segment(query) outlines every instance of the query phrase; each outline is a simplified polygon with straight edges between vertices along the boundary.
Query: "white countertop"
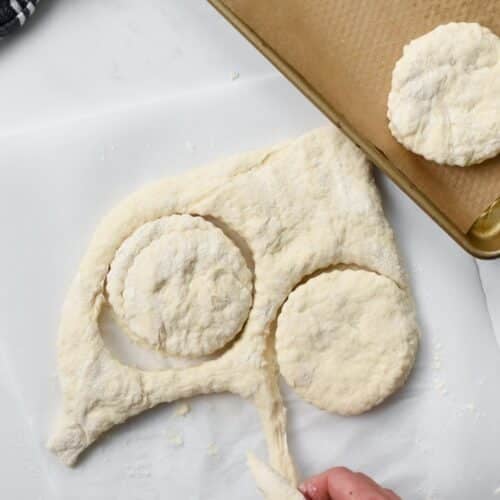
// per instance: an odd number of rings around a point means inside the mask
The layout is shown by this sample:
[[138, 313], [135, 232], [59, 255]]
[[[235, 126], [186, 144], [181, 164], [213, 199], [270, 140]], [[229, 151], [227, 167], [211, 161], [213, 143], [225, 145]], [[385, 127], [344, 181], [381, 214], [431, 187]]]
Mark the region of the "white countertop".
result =
[[[0, 94], [2, 101], [0, 128], [0, 222], [2, 227], [0, 309], [0, 395], [2, 399], [0, 418], [0, 497], [22, 500], [152, 499], [167, 498], [210, 499], [258, 499], [258, 495], [243, 462], [246, 448], [266, 454], [256, 414], [249, 404], [231, 396], [208, 396], [191, 400], [192, 412], [184, 418], [175, 417], [172, 406], [163, 406], [122, 426], [91, 449], [75, 470], [66, 469], [43, 447], [59, 401], [54, 359], [58, 317], [64, 294], [96, 222], [116, 201], [144, 183], [225, 155], [271, 144], [324, 124], [327, 120], [205, 2], [199, 0], [87, 1], [44, 0], [22, 32], [0, 43]], [[387, 214], [393, 225], [415, 293], [422, 333], [422, 345], [415, 371], [404, 389], [382, 407], [360, 418], [342, 419], [317, 410], [286, 391], [290, 415], [290, 443], [303, 477], [333, 465], [346, 465], [366, 472], [398, 491], [406, 499], [463, 500], [493, 498], [500, 481], [497, 445], [500, 439], [498, 382], [500, 377], [500, 261], [480, 262], [471, 258], [380, 173], [376, 173]], [[184, 446], [177, 448], [168, 441], [170, 434], [183, 435]], [[219, 450], [214, 457], [207, 452], [213, 442]]]

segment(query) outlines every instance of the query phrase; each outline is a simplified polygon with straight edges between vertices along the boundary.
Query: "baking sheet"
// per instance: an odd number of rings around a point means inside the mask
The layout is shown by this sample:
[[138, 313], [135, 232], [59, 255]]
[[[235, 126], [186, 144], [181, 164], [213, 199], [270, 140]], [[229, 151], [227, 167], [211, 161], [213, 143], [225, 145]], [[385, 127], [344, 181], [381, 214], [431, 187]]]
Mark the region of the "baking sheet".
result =
[[500, 34], [500, 3], [496, 0], [380, 0], [376, 2], [362, 0], [222, 0], [224, 4], [259, 37], [264, 45], [269, 47], [310, 85], [336, 113], [341, 121], [347, 123], [364, 140], [381, 150], [393, 165], [446, 216], [465, 234], [474, 222], [500, 195], [500, 156], [488, 161], [477, 167], [467, 169], [437, 165], [406, 150], [391, 135], [387, 125], [387, 101], [394, 64], [401, 56], [404, 45], [441, 24], [456, 21], [478, 22]]
[[[41, 481], [38, 496], [19, 494], [32, 471], [20, 464], [17, 479], [0, 483], [1, 497], [77, 500], [228, 499], [253, 500], [259, 498], [243, 460], [246, 449], [265, 457], [263, 439], [253, 406], [229, 394], [192, 399], [192, 412], [184, 418], [174, 416], [175, 405], [166, 405], [134, 419], [109, 434], [88, 451], [74, 470], [65, 467], [43, 447], [58, 405], [58, 387], [55, 372], [56, 331], [62, 300], [97, 221], [120, 199], [144, 184], [225, 155], [272, 144], [327, 122], [292, 86], [278, 76], [251, 82], [231, 82], [225, 87], [120, 109], [0, 137], [1, 169], [0, 223], [2, 227], [0, 309], [0, 372], [6, 395], [1, 402], [17, 414], [16, 420], [35, 444], [32, 455], [34, 474]], [[379, 409], [360, 417], [340, 418], [318, 410], [287, 392], [291, 447], [303, 477], [339, 463], [364, 471], [398, 491], [405, 500], [489, 499], [500, 483], [497, 443], [500, 439], [498, 381], [500, 377], [500, 359], [474, 260], [460, 249], [396, 188], [379, 178], [387, 211], [394, 226], [415, 292], [423, 337], [417, 366], [406, 388]], [[0, 454], [7, 463], [26, 459], [12, 448]], [[175, 448], [169, 438], [181, 435], [185, 445]], [[219, 453], [210, 455], [214, 443]]]

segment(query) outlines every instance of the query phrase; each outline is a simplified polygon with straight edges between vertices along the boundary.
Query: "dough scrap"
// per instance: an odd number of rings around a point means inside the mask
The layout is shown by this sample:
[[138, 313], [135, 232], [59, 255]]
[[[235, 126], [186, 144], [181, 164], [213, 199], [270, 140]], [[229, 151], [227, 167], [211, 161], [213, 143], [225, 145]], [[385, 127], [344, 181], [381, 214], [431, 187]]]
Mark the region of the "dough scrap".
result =
[[440, 164], [464, 166], [480, 163], [500, 153], [500, 38], [488, 29], [476, 23], [450, 23], [436, 28], [406, 45], [401, 59], [396, 63], [392, 77], [392, 86], [388, 100], [389, 127], [394, 137], [408, 149]]
[[[269, 461], [272, 468], [293, 486], [297, 479], [286, 436], [286, 411], [279, 389], [279, 373], [272, 332], [279, 310], [289, 295], [305, 277], [334, 265], [345, 263], [369, 269], [398, 284], [404, 294], [409, 294], [391, 229], [385, 217], [366, 156], [336, 127], [327, 127], [266, 150], [243, 154], [191, 172], [154, 183], [133, 194], [114, 209], [97, 228], [64, 304], [58, 342], [58, 370], [63, 396], [63, 409], [47, 446], [67, 464], [74, 464], [81, 452], [112, 427], [150, 408], [196, 395], [229, 391], [251, 401], [257, 408], [267, 442]], [[157, 283], [154, 269], [163, 268], [167, 241], [183, 246], [177, 238], [179, 224], [188, 226], [186, 242], [196, 241], [198, 251], [203, 241], [193, 237], [192, 223], [204, 227], [214, 221], [226, 240], [216, 231], [225, 252], [237, 247], [247, 264], [233, 269], [239, 283], [246, 283], [245, 275], [253, 273], [253, 302], [241, 332], [228, 347], [196, 365], [149, 371], [121, 363], [107, 348], [101, 335], [99, 319], [108, 301], [113, 300], [115, 311], [125, 311], [128, 306], [120, 299], [120, 291], [141, 280], [140, 272], [128, 283], [134, 263], [145, 268], [149, 287]], [[142, 258], [143, 248], [148, 258], [145, 263], [133, 258], [135, 249]], [[202, 234], [211, 242], [214, 228]], [[147, 234], [145, 240], [136, 237], [143, 231]], [[140, 245], [129, 253], [128, 245]], [[160, 244], [161, 250], [148, 252]], [[193, 311], [194, 318], [203, 311]], [[239, 259], [227, 260], [235, 264]]]
[[177, 405], [177, 406], [174, 413], [176, 417], [184, 417], [188, 415], [191, 411], [191, 409], [190, 405], [186, 403], [184, 403]]
[[136, 230], [119, 248], [111, 265], [107, 278], [107, 290], [110, 303], [124, 330], [136, 341], [173, 356], [198, 357], [211, 354], [222, 348], [239, 333], [248, 316], [252, 300], [252, 276], [239, 249], [216, 227], [202, 218], [188, 215], [171, 215], [145, 224]]
[[344, 415], [353, 415], [365, 412], [383, 401], [403, 384], [414, 364], [418, 343], [418, 332], [412, 305], [406, 292], [402, 290], [390, 279], [372, 272], [359, 269], [335, 269], [311, 278], [291, 293], [279, 316], [276, 334], [276, 348], [280, 371], [286, 380], [301, 397], [322, 409]]
[[249, 452], [247, 455], [247, 464], [251, 471], [258, 488], [261, 492], [266, 500], [304, 500], [304, 496], [295, 488], [290, 485], [286, 480], [266, 464], [258, 459], [253, 453]]

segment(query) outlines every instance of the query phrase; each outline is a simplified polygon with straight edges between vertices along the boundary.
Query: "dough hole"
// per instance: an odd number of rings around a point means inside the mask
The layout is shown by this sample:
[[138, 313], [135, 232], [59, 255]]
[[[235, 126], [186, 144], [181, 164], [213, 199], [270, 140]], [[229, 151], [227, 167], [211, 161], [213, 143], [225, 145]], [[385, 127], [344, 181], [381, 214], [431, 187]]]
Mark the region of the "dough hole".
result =
[[131, 339], [129, 335], [124, 335], [123, 330], [117, 323], [115, 315], [109, 305], [105, 304], [101, 311], [99, 318], [99, 329], [104, 343], [108, 351], [122, 364], [146, 371], [151, 370], [179, 369], [198, 365], [215, 357], [215, 355], [201, 357], [194, 359], [169, 356], [152, 349], [146, 348]]

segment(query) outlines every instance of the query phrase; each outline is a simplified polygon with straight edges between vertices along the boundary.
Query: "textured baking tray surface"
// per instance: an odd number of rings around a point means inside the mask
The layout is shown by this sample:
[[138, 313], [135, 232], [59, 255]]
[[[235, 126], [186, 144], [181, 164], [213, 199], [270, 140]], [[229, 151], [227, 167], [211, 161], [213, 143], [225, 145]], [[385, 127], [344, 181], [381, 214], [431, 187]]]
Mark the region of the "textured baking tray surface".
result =
[[386, 104], [393, 67], [406, 43], [443, 23], [454, 21], [477, 21], [500, 34], [500, 3], [495, 0], [445, 1], [418, 0], [412, 1], [381, 0], [376, 2], [356, 0], [209, 0], [326, 114], [343, 128], [391, 178], [468, 251], [480, 257], [493, 257], [500, 254], [500, 237], [489, 232], [490, 237], [477, 238], [476, 233], [469, 231], [477, 219], [500, 195], [500, 157], [495, 158], [477, 167], [466, 169], [436, 165], [404, 149], [392, 136], [387, 127]]

